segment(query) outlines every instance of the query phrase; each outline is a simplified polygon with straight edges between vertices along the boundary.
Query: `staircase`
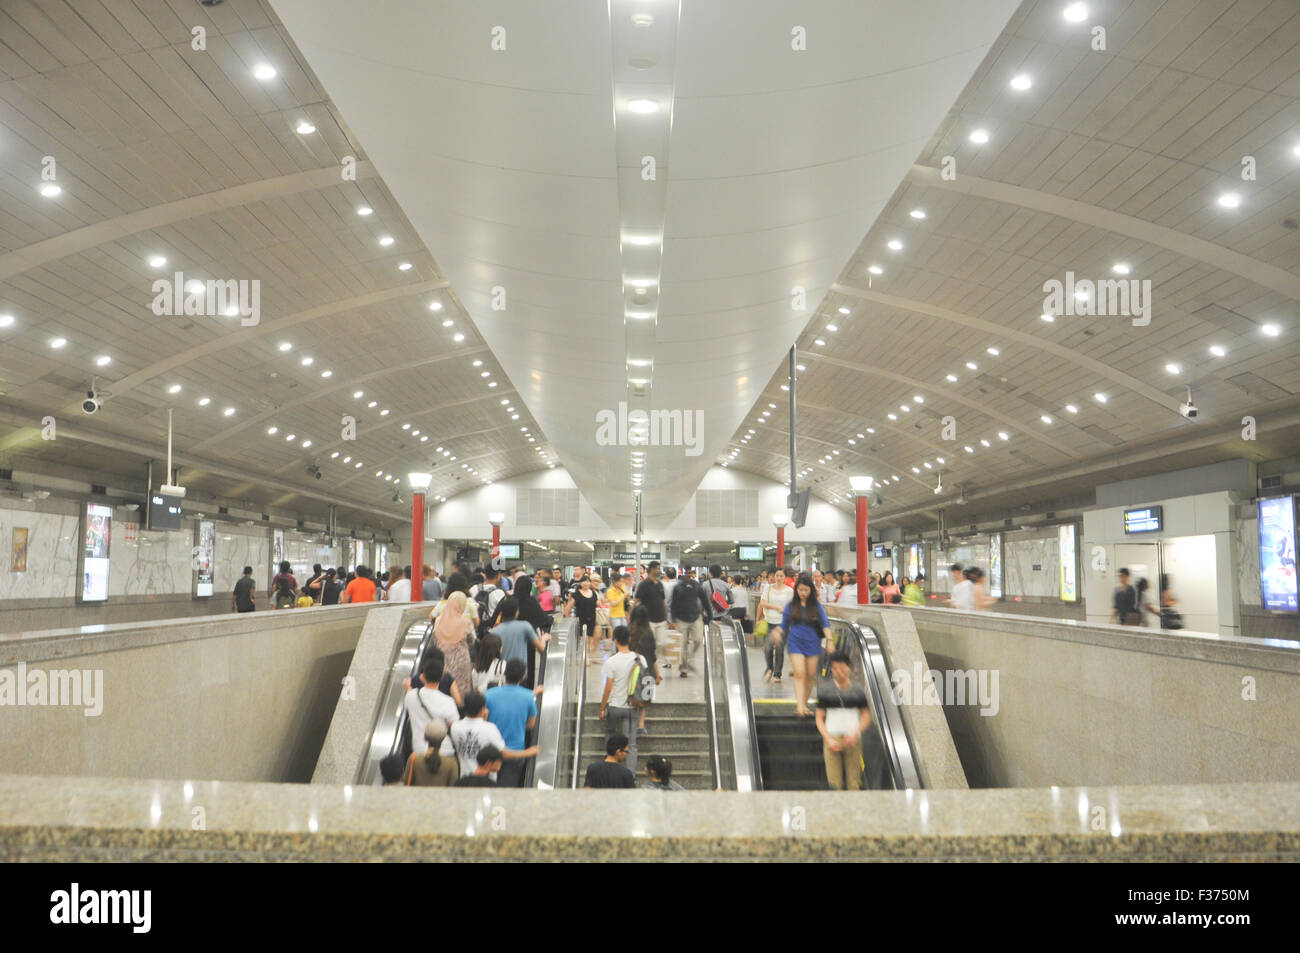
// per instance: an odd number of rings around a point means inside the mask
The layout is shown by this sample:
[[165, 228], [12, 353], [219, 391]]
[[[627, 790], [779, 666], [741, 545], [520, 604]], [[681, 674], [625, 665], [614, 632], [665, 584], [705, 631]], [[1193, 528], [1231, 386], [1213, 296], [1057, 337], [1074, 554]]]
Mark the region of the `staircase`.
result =
[[[646, 724], [649, 733], [638, 736], [637, 788], [648, 781], [645, 764], [650, 755], [659, 754], [671, 761], [673, 768], [672, 779], [687, 789], [709, 790], [713, 788], [713, 780], [706, 705], [702, 703], [651, 703], [648, 709]], [[605, 724], [599, 720], [599, 703], [587, 703], [584, 721], [579, 778], [584, 775], [588, 764], [605, 758]]]
[[821, 738], [813, 717], [799, 718], [794, 713], [794, 702], [755, 704], [755, 720], [764, 790], [828, 790]]

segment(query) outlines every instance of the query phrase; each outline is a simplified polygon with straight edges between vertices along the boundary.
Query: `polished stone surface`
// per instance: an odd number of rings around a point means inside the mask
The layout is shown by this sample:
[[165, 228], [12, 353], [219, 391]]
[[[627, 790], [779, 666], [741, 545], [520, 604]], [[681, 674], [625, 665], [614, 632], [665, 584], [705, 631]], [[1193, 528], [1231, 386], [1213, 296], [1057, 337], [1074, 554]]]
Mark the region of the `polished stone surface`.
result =
[[788, 792], [500, 791], [0, 776], [0, 861], [22, 860], [509, 860], [1031, 860], [1295, 860], [1300, 857], [1300, 784], [890, 792]]

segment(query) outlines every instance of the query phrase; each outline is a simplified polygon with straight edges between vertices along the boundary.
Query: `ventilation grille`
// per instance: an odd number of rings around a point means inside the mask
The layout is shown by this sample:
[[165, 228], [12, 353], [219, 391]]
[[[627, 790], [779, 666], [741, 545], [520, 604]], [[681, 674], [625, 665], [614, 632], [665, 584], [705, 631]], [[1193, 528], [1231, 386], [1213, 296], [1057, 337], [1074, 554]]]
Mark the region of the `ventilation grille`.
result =
[[734, 527], [757, 528], [759, 523], [758, 510], [758, 492], [754, 490], [699, 490], [696, 494], [696, 526], [700, 528], [711, 528]]
[[516, 495], [516, 523], [520, 525], [541, 526], [577, 526], [579, 521], [579, 491], [575, 488], [518, 488]]
[[1279, 488], [1282, 484], [1282, 479], [1281, 475], [1273, 475], [1271, 476], [1266, 476], [1261, 479], [1261, 489], [1265, 490]]

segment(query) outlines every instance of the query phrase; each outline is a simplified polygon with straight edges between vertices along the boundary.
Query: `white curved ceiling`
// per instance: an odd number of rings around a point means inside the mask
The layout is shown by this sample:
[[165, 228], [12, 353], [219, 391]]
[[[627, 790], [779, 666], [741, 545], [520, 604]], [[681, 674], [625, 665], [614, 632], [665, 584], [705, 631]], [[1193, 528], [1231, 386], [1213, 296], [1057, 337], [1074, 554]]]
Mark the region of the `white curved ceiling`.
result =
[[[700, 454], [679, 447], [648, 447], [644, 500], [646, 516], [672, 519], [735, 431], [1017, 6], [1016, 0], [848, 0], [795, 7], [779, 0], [619, 0], [552, 3], [404, 1], [375, 5], [339, 0], [272, 0], [276, 11], [446, 276], [456, 294], [586, 497], [610, 525], [626, 525], [633, 508], [631, 449], [596, 443], [596, 413], [620, 406], [705, 412]], [[663, 236], [652, 322], [625, 321], [626, 283], [657, 263], [620, 246], [620, 229], [652, 230], [660, 222]], [[664, 108], [649, 118], [627, 111], [632, 95], [656, 99]], [[641, 155], [663, 149], [653, 183], [641, 177]], [[629, 374], [628, 356], [653, 359], [653, 368]], [[643, 396], [630, 391], [629, 375], [650, 379]], [[806, 288], [806, 307], [792, 308], [792, 286]], [[655, 22], [644, 28], [630, 26], [633, 13], [649, 13]], [[801, 29], [807, 49], [791, 49]]]

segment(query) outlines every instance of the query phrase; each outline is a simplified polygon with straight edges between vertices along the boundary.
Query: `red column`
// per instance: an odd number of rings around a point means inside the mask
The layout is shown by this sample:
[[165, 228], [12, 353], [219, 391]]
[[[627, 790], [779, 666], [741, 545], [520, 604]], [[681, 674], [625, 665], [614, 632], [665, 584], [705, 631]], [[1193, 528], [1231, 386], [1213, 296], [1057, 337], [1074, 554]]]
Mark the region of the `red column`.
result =
[[859, 494], [855, 501], [856, 523], [856, 564], [858, 605], [869, 605], [870, 595], [868, 583], [868, 501], [865, 495]]
[[500, 525], [491, 525], [492, 532], [491, 536], [492, 540], [491, 549], [491, 564], [494, 568], [501, 569], [503, 568], [500, 563], [500, 549], [501, 529]]
[[785, 535], [785, 528], [781, 525], [777, 530], [776, 557], [776, 567], [781, 568], [784, 566]]
[[413, 492], [411, 566], [412, 575], [410, 593], [410, 601], [422, 601], [422, 581], [425, 502], [425, 492]]

